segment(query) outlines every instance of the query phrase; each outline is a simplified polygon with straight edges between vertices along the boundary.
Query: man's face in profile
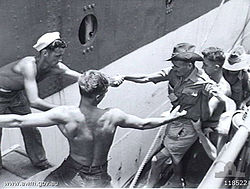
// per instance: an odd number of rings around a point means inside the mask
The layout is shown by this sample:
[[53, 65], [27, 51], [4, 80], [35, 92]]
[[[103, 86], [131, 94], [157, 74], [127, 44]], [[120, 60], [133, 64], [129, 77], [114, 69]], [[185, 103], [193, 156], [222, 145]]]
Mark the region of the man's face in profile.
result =
[[203, 65], [202, 67], [206, 73], [206, 74], [210, 76], [214, 74], [220, 67], [215, 61], [212, 61], [206, 58], [205, 57], [203, 61]]
[[179, 61], [175, 60], [172, 60], [173, 65], [172, 69], [176, 72], [176, 75], [180, 77], [184, 76], [189, 72], [191, 68], [188, 66], [190, 63], [186, 63], [188, 62], [177, 60]]
[[52, 50], [48, 50], [47, 62], [48, 62], [51, 67], [55, 66], [57, 64], [62, 61], [62, 57], [65, 51], [65, 48], [62, 48], [59, 47], [55, 48], [55, 49], [51, 51]]

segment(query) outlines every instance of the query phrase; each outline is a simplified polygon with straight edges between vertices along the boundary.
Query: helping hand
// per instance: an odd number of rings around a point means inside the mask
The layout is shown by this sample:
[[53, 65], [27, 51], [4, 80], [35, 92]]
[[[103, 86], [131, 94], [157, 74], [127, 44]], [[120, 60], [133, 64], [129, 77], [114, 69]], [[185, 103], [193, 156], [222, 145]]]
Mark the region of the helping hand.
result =
[[193, 126], [197, 133], [201, 133], [202, 131], [201, 127], [201, 123], [200, 119], [196, 121], [196, 122], [192, 120], [191, 121], [193, 125]]
[[116, 87], [120, 86], [123, 82], [124, 81], [124, 77], [120, 75], [118, 75], [116, 76], [111, 78], [110, 86], [112, 87]]
[[213, 85], [209, 87], [209, 92], [208, 90], [209, 94], [210, 94], [217, 98], [218, 100], [223, 101], [224, 101], [225, 95], [224, 93], [223, 95], [223, 93], [219, 87], [220, 86]]
[[180, 106], [179, 104], [176, 108], [173, 109], [175, 110], [163, 112], [161, 115], [161, 116], [166, 117], [173, 119], [183, 116], [187, 114], [187, 111], [185, 110], [181, 110], [183, 111], [179, 112]]

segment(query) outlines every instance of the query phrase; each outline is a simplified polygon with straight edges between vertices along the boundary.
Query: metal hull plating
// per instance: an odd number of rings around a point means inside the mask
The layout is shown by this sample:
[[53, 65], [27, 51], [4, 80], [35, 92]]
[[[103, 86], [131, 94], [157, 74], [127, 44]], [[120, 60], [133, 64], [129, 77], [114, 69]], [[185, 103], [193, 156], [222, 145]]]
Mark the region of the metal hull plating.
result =
[[[2, 44], [0, 48], [1, 66], [27, 55], [36, 54], [32, 46], [36, 41], [39, 36], [48, 31], [60, 31], [63, 38], [68, 42], [69, 46], [64, 57], [64, 62], [70, 67], [79, 71], [83, 71], [89, 69], [100, 69], [117, 59], [158, 38], [168, 33], [198, 17], [219, 5], [220, 0], [207, 1], [205, 0], [189, 0], [188, 3], [183, 0], [176, 1], [164, 0], [137, 0], [133, 1], [129, 0], [51, 0], [44, 1], [28, 0], [2, 0], [0, 3], [0, 44]], [[89, 43], [82, 44], [80, 38], [83, 33], [79, 34], [80, 26], [85, 16], [90, 14], [94, 15], [97, 20], [96, 38]], [[40, 89], [40, 94], [44, 97], [53, 94], [69, 84], [72, 80], [54, 77], [42, 82]]]
[[[38, 36], [47, 31], [59, 30], [63, 38], [68, 42], [69, 46], [65, 53], [64, 62], [70, 67], [79, 71], [83, 71], [87, 69], [99, 69], [111, 75], [120, 74], [148, 73], [161, 70], [172, 65], [164, 60], [171, 55], [172, 49], [175, 44], [181, 42], [188, 42], [196, 44], [198, 53], [203, 48], [210, 46], [217, 46], [227, 50], [234, 45], [242, 31], [248, 18], [248, 12], [249, 2], [244, 0], [231, 0], [222, 7], [211, 10], [220, 4], [219, 0], [208, 1], [204, 0], [178, 1], [148, 0], [101, 0], [71, 1], [67, 0], [31, 1], [18, 1], [19, 4], [14, 6], [10, 1], [0, 2], [1, 12], [5, 14], [1, 18], [0, 27], [4, 28], [0, 34], [1, 48], [2, 65], [25, 55], [35, 53], [31, 46], [35, 43]], [[140, 131], [125, 129], [118, 129], [109, 156], [109, 170], [115, 187], [121, 187], [139, 168], [158, 130]], [[118, 107], [129, 113], [142, 117], [158, 116], [162, 112], [169, 109], [171, 105], [167, 95], [167, 83], [139, 85], [126, 82], [119, 88], [110, 90], [100, 107]], [[57, 128], [41, 128], [43, 140], [47, 155], [50, 161], [58, 165], [68, 155], [68, 143]], [[84, 17], [90, 14], [94, 15], [97, 20], [97, 29], [96, 34], [92, 41], [84, 45], [79, 39], [79, 28]], [[78, 85], [74, 84], [46, 99], [51, 102], [61, 104], [79, 105]], [[40, 84], [40, 92], [43, 97], [47, 96], [61, 89], [71, 83], [70, 79], [60, 78], [48, 78]], [[3, 142], [5, 148], [17, 143], [23, 144], [18, 130], [6, 130]], [[250, 41], [246, 38], [242, 42], [247, 48]], [[159, 147], [159, 142], [153, 147], [153, 151]], [[249, 31], [248, 24], [245, 33]], [[164, 136], [162, 131], [160, 137]]]

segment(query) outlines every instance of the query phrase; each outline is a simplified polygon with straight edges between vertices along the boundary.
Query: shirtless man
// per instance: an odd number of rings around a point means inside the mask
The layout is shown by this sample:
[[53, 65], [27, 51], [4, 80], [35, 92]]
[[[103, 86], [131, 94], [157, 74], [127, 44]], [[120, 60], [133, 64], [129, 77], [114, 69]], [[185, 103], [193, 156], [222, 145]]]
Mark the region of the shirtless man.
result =
[[178, 106], [170, 113], [166, 117], [156, 118], [148, 118], [142, 119], [133, 115], [127, 114], [116, 108], [99, 109], [97, 106], [102, 100], [108, 90], [108, 80], [105, 75], [95, 70], [91, 70], [84, 73], [80, 78], [78, 82], [80, 90], [81, 98], [79, 107], [69, 106], [63, 106], [54, 108], [46, 112], [40, 113], [36, 113], [23, 116], [17, 115], [0, 115], [0, 119], [1, 127], [23, 127], [50, 126], [57, 125], [61, 131], [68, 140], [70, 148], [70, 153], [67, 159], [54, 171], [49, 174], [45, 181], [53, 181], [57, 182], [62, 186], [71, 186], [71, 181], [78, 172], [83, 180], [84, 187], [111, 187], [110, 183], [111, 179], [107, 172], [107, 156], [112, 143], [117, 126], [125, 128], [144, 129], [149, 129], [157, 127], [167, 123], [177, 118], [186, 114], [186, 111], [178, 112], [180, 106]]
[[[12, 113], [15, 114], [23, 115], [31, 113], [30, 107], [36, 108], [40, 110], [48, 110], [58, 105], [49, 103], [39, 97], [37, 83], [48, 76], [50, 74], [64, 73], [73, 76], [77, 80], [80, 74], [78, 72], [71, 70], [61, 63], [64, 52], [67, 45], [60, 37], [59, 31], [45, 34], [38, 39], [37, 43], [33, 46], [39, 53], [35, 56], [28, 56], [5, 65], [5, 66], [0, 67], [0, 114]], [[26, 151], [33, 165], [38, 168], [43, 170], [51, 167], [46, 158], [45, 151], [42, 144], [41, 134], [37, 128], [21, 128], [21, 132], [23, 136], [25, 145]], [[0, 170], [2, 166], [1, 153], [0, 153]], [[0, 129], [0, 142], [1, 144], [2, 129]]]
[[[52, 104], [40, 98], [38, 94], [38, 88], [37, 83], [46, 78], [47, 76], [55, 74], [63, 74], [72, 76], [76, 82], [81, 74], [75, 71], [70, 69], [65, 65], [62, 62], [63, 55], [66, 49], [67, 45], [61, 38], [59, 32], [52, 32], [42, 35], [37, 42], [33, 47], [39, 52], [36, 56], [28, 56], [8, 64], [0, 68], [0, 114], [12, 113], [15, 114], [23, 115], [31, 113], [30, 106], [37, 109], [46, 111], [59, 105]], [[24, 139], [26, 151], [33, 165], [43, 170], [47, 168], [51, 167], [46, 158], [44, 149], [42, 143], [41, 134], [37, 128], [20, 128]], [[119, 85], [121, 81], [109, 77], [111, 87], [115, 87]], [[2, 167], [1, 158], [1, 151], [0, 154], [0, 168]], [[2, 134], [2, 130], [0, 127], [0, 141]]]

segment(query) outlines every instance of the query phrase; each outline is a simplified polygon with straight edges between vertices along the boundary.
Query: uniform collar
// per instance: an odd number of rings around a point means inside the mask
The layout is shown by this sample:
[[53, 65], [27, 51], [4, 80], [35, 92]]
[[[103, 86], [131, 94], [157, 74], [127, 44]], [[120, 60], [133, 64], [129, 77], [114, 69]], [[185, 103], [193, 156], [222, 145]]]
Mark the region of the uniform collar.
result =
[[237, 77], [238, 77], [239, 80], [242, 80], [243, 78], [243, 70], [240, 70], [240, 71]]
[[198, 80], [197, 73], [198, 75], [198, 70], [195, 66], [194, 68], [191, 73], [190, 73], [188, 77], [187, 77], [183, 80], [186, 81], [190, 80], [194, 82], [197, 82]]

